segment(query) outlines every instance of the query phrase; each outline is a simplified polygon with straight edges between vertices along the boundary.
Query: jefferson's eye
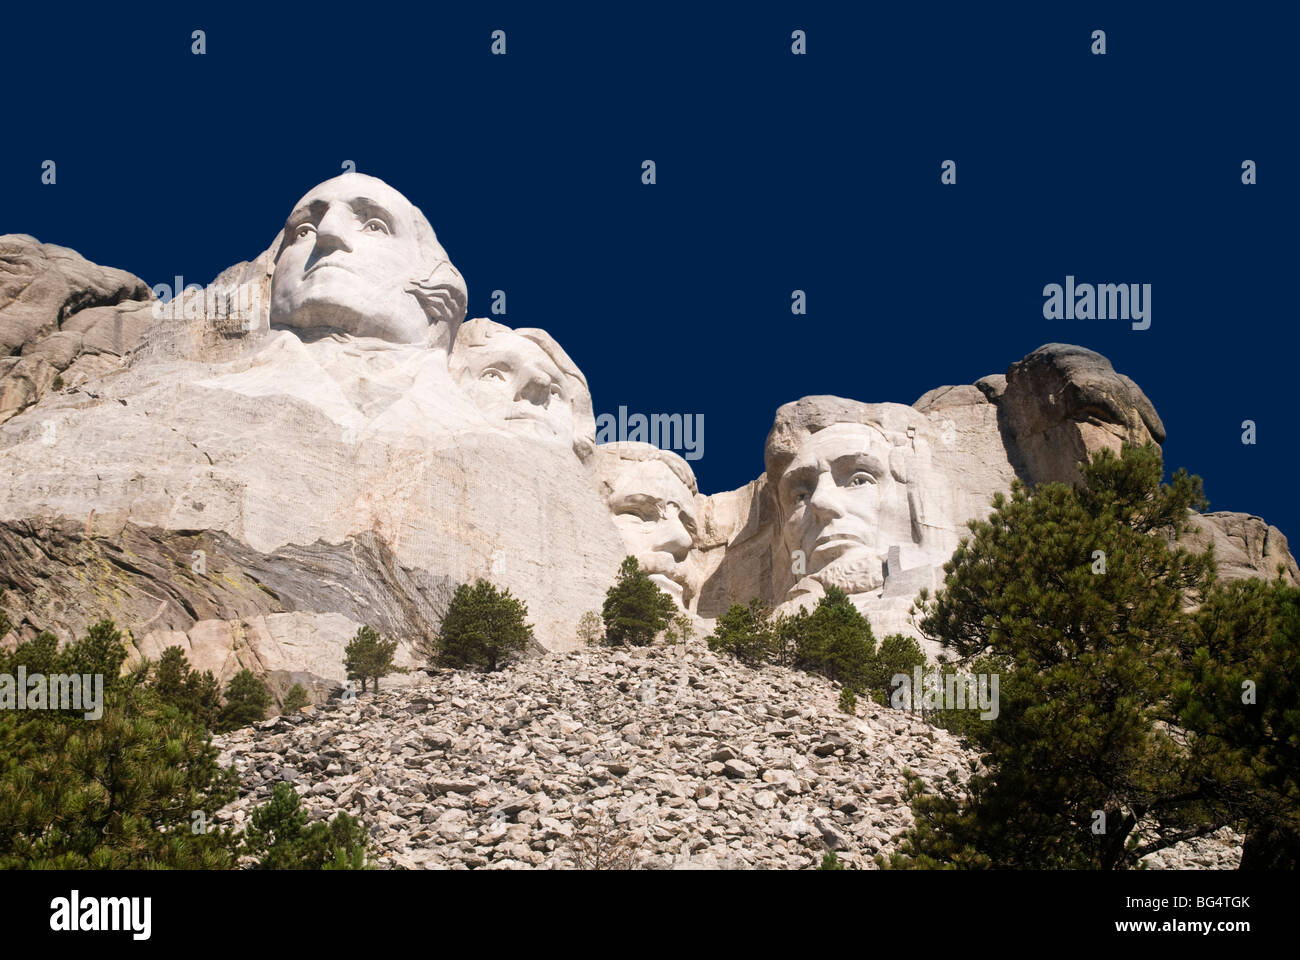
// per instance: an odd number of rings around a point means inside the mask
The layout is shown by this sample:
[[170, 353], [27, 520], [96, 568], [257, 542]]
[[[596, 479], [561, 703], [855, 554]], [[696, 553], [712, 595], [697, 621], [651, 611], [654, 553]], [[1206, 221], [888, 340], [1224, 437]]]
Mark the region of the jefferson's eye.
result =
[[550, 388], [550, 397], [556, 399], [562, 398], [562, 389], [556, 384], [552, 384]]
[[504, 374], [499, 370], [494, 368], [489, 368], [480, 373], [480, 380], [494, 381], [499, 381], [504, 382], [506, 378]]
[[302, 224], [296, 228], [295, 234], [295, 238], [299, 240], [305, 239], [316, 231], [311, 224]]
[[381, 232], [387, 234], [390, 232], [386, 224], [381, 220], [377, 218], [373, 218], [364, 223], [363, 230], [370, 232]]
[[867, 472], [863, 471], [859, 471], [850, 478], [847, 485], [851, 487], [858, 487], [870, 484], [874, 484], [875, 480], [874, 476]]
[[806, 491], [797, 491], [792, 498], [795, 505], [800, 506], [806, 503], [809, 498], [809, 493]]

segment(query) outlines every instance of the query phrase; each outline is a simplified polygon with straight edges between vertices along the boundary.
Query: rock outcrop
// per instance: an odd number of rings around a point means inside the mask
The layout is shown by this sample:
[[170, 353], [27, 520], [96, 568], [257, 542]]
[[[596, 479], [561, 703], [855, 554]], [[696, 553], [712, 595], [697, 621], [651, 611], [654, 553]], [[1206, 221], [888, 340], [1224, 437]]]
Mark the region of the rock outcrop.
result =
[[1287, 539], [1277, 528], [1268, 524], [1260, 517], [1234, 512], [1212, 512], [1193, 516], [1191, 529], [1184, 539], [1189, 548], [1199, 551], [1213, 544], [1219, 576], [1227, 580], [1251, 578], [1274, 579], [1281, 573], [1283, 580], [1293, 586], [1300, 586], [1300, 569], [1290, 551]]
[[0, 424], [40, 399], [57, 381], [71, 385], [108, 372], [136, 344], [149, 326], [152, 292], [140, 279], [124, 271], [95, 265], [68, 248], [42, 243], [27, 235], [0, 235]]
[[985, 380], [998, 406], [1000, 422], [1004, 424], [1010, 458], [1024, 478], [1033, 483], [1053, 481], [1072, 482], [1078, 478], [1077, 464], [1104, 447], [1118, 453], [1122, 443], [1140, 446], [1148, 442], [1163, 443], [1166, 431], [1151, 402], [1131, 379], [1115, 371], [1109, 361], [1091, 350], [1067, 344], [1046, 344], [1010, 366], [1005, 375], [1005, 388], [1000, 391], [990, 377]]
[[[485, 576], [526, 601], [542, 649], [573, 649], [580, 616], [598, 609], [624, 555], [636, 554], [704, 631], [728, 606], [758, 597], [774, 607], [809, 606], [831, 585], [846, 589], [879, 634], [918, 634], [909, 611], [918, 590], [941, 584], [943, 566], [967, 528], [1017, 478], [1029, 483], [1074, 480], [1078, 462], [1100, 449], [1164, 439], [1164, 426], [1143, 391], [1100, 355], [1080, 347], [1051, 343], [974, 384], [938, 387], [908, 405], [812, 395], [781, 406], [765, 444], [765, 473], [740, 489], [705, 496], [682, 458], [640, 443], [596, 445], [589, 381], [550, 332], [466, 318], [467, 288], [423, 214], [383, 181], [351, 173], [317, 186], [293, 208], [280, 235], [260, 254], [164, 304], [138, 279], [25, 236], [0, 237], [0, 413], [0, 577], [21, 635], [49, 627], [67, 638], [105, 615], [118, 621], [145, 656], [178, 642], [222, 677], [245, 665], [281, 683], [306, 680], [319, 697], [342, 678], [341, 645], [363, 622], [403, 640], [402, 656], [436, 630], [448, 586]], [[1224, 576], [1299, 576], [1282, 532], [1242, 513], [1196, 517], [1197, 543], [1214, 544]]]

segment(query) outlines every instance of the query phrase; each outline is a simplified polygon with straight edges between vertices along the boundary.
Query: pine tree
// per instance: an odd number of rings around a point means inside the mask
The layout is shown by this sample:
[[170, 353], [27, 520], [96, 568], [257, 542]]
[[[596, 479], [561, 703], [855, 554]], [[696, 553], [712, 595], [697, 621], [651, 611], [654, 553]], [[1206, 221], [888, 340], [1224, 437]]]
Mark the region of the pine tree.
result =
[[290, 714], [299, 712], [311, 703], [308, 692], [301, 683], [295, 683], [286, 694], [282, 709], [284, 714]]
[[379, 682], [382, 677], [392, 673], [404, 673], [406, 669], [395, 666], [394, 657], [398, 644], [396, 639], [383, 638], [369, 626], [362, 626], [345, 649], [345, 668], [348, 679], [361, 679], [362, 693], [366, 691], [368, 678], [374, 680], [375, 692], [379, 692]]
[[1192, 746], [1212, 787], [1213, 802], [1220, 819], [1244, 821], [1246, 830], [1241, 869], [1297, 869], [1300, 865], [1300, 592], [1279, 580], [1270, 583], [1252, 578], [1216, 587], [1198, 610], [1187, 650], [1188, 671], [1174, 688], [1174, 706], [1184, 727], [1193, 734]]
[[209, 670], [201, 674], [191, 668], [182, 648], [173, 646], [165, 649], [154, 668], [154, 688], [161, 700], [192, 716], [209, 729], [215, 729], [220, 713], [220, 692], [218, 682]]
[[50, 869], [227, 868], [233, 866], [234, 840], [228, 829], [208, 829], [215, 812], [237, 795], [237, 775], [218, 766], [218, 753], [202, 723], [161, 701], [144, 665], [123, 676], [118, 673], [127, 653], [111, 621], [101, 621], [62, 652], [51, 634], [43, 634], [4, 657], [5, 667], [40, 667], [42, 673], [100, 674], [103, 679], [101, 714], [96, 720], [75, 711], [0, 711], [0, 868]]
[[[946, 585], [935, 599], [923, 601], [922, 631], [970, 658], [989, 652], [1009, 665], [1001, 676], [998, 717], [974, 725], [969, 739], [983, 754], [988, 774], [972, 777], [965, 800], [909, 834], [904, 861], [1004, 867], [1125, 867], [1205, 820], [1207, 791], [1197, 781], [1199, 761], [1169, 733], [1171, 688], [1180, 671], [1181, 649], [1193, 626], [1189, 610], [1200, 602], [1214, 577], [1213, 559], [1170, 544], [1187, 526], [1189, 509], [1205, 505], [1199, 479], [1180, 471], [1164, 486], [1158, 450], [1125, 448], [1119, 458], [1104, 450], [1082, 468], [1080, 485], [1044, 484], [1031, 491], [1015, 483], [1011, 497], [995, 496], [989, 520], [970, 523], [971, 532], [946, 565]], [[1149, 817], [1159, 821], [1163, 830], [1138, 839], [1134, 828]]]
[[533, 637], [532, 625], [527, 623], [527, 605], [513, 596], [508, 589], [501, 591], [487, 581], [479, 580], [472, 586], [464, 584], [457, 587], [439, 630], [438, 665], [455, 668], [476, 666], [491, 672], [524, 653]]
[[734, 604], [717, 620], [714, 632], [705, 640], [710, 651], [728, 654], [743, 663], [754, 666], [767, 662], [772, 655], [775, 643], [775, 636], [770, 609], [755, 597], [746, 605]]
[[602, 611], [605, 628], [605, 643], [612, 646], [648, 646], [658, 633], [668, 625], [677, 608], [671, 597], [656, 586], [647, 573], [641, 570], [635, 556], [627, 556], [622, 563], [616, 581], [607, 592]]
[[257, 858], [259, 869], [276, 870], [365, 870], [369, 838], [362, 824], [346, 813], [339, 813], [330, 822], [319, 821], [309, 824], [297, 793], [289, 783], [282, 781], [275, 783], [270, 801], [252, 811], [249, 825], [245, 831], [240, 853]]
[[868, 675], [870, 664], [875, 655], [875, 643], [870, 624], [841, 589], [831, 586], [795, 635], [795, 663], [799, 668], [818, 673], [856, 689], [861, 689]]
[[926, 665], [926, 656], [915, 639], [899, 634], [893, 634], [884, 638], [869, 663], [864, 681], [864, 687], [874, 701], [882, 705], [889, 705], [894, 688], [893, 679], [898, 673], [912, 677], [914, 667], [920, 666], [924, 669]]
[[687, 612], [678, 612], [671, 620], [663, 632], [664, 640], [668, 643], [674, 645], [691, 643], [695, 635], [695, 623]]
[[593, 609], [583, 613], [578, 622], [577, 629], [577, 637], [584, 646], [598, 646], [603, 640], [603, 626], [600, 616]]
[[245, 668], [232, 677], [227, 686], [226, 693], [226, 702], [219, 713], [218, 730], [224, 732], [248, 726], [265, 718], [266, 712], [272, 702], [271, 696], [264, 683], [249, 670]]

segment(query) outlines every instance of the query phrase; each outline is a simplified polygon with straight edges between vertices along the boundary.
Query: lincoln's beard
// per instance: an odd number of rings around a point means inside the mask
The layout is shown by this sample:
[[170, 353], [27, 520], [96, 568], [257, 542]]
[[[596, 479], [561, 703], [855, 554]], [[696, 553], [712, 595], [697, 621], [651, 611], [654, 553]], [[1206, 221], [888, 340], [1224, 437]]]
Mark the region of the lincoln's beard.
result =
[[815, 581], [825, 589], [836, 587], [850, 595], [870, 592], [884, 585], [881, 559], [868, 552], [853, 551], [832, 561], [818, 571], [808, 574], [807, 578]]

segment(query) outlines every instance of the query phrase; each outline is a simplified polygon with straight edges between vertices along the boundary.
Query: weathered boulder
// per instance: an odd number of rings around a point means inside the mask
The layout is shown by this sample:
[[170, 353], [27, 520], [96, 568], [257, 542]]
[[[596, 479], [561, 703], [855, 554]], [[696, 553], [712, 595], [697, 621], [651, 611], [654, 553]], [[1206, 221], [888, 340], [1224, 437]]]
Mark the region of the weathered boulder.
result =
[[[144, 282], [125, 271], [95, 265], [68, 248], [42, 243], [27, 235], [0, 235], [0, 423], [35, 402], [49, 390], [59, 376], [66, 384], [86, 377], [85, 369], [72, 371], [80, 376], [63, 376], [82, 355], [119, 357], [135, 344], [146, 329], [152, 292]], [[101, 372], [102, 363], [89, 365], [88, 369]]]
[[1219, 576], [1231, 580], [1255, 577], [1271, 580], [1277, 576], [1279, 566], [1286, 582], [1294, 586], [1300, 585], [1300, 569], [1290, 551], [1288, 541], [1279, 529], [1266, 523], [1262, 518], [1239, 512], [1213, 512], [1192, 515], [1192, 527], [1184, 539], [1189, 548], [1200, 551], [1213, 544]]
[[[1033, 483], [1053, 481], [1072, 482], [1078, 478], [1077, 464], [1104, 447], [1118, 453], [1122, 444], [1164, 443], [1165, 429], [1151, 402], [1130, 378], [1115, 372], [1109, 360], [1086, 348], [1063, 344], [1046, 344], [1010, 366], [1005, 377], [1005, 388], [996, 399], [1010, 458], [1024, 480]], [[996, 394], [996, 383], [986, 378], [986, 390]]]

